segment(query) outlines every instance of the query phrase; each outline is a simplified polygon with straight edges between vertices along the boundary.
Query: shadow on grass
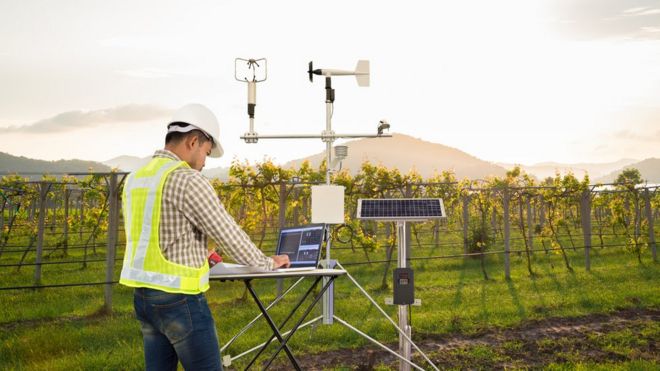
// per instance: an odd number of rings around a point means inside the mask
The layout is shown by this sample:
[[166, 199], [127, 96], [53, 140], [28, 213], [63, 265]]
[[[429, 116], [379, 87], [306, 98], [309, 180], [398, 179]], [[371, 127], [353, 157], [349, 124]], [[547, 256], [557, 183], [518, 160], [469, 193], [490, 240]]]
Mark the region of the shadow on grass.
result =
[[480, 299], [480, 314], [479, 316], [480, 320], [487, 323], [490, 318], [490, 314], [488, 311], [488, 305], [487, 290], [489, 282], [490, 281], [484, 280], [481, 282]]
[[542, 268], [544, 273], [544, 276], [549, 277], [552, 282], [555, 286], [556, 290], [560, 293], [564, 293], [564, 288], [561, 283], [557, 280], [556, 274], [553, 270], [549, 270], [548, 266], [546, 265], [541, 265]]
[[453, 300], [453, 306], [454, 308], [458, 308], [462, 303], [462, 291], [465, 284], [465, 278], [466, 274], [467, 266], [466, 262], [464, 261], [461, 267], [461, 271], [459, 277], [456, 287], [456, 289]]
[[539, 301], [540, 301], [540, 305], [536, 305], [533, 307], [533, 311], [542, 313], [547, 311], [547, 305], [545, 301], [545, 298], [538, 286], [536, 281], [541, 277], [538, 273], [531, 277], [530, 276], [531, 281], [531, 285], [533, 289], [534, 293]]
[[640, 265], [639, 266], [640, 273], [642, 277], [646, 280], [652, 281], [656, 279], [657, 277], [657, 270], [659, 266], [660, 268], [660, 263], [658, 262], [653, 262], [652, 260], [650, 261]]
[[591, 277], [595, 278], [597, 281], [601, 282], [605, 282], [606, 280], [606, 278], [601, 274], [593, 269], [586, 273]]
[[523, 320], [527, 318], [526, 312], [524, 307], [520, 301], [520, 299], [517, 290], [514, 285], [512, 280], [508, 279], [510, 280], [506, 280], [507, 286], [512, 299], [512, 302], [516, 307], [517, 312], [520, 319]]
[[457, 313], [463, 301], [463, 293], [462, 293], [465, 283], [466, 272], [468, 268], [465, 260], [463, 260], [463, 264], [461, 265], [461, 269], [456, 288], [452, 304], [453, 313], [452, 313], [448, 328], [450, 332], [456, 332], [461, 330], [462, 326], [461, 322], [462, 320], [461, 316]]
[[576, 274], [567, 274], [567, 290], [571, 289], [570, 290], [578, 294], [578, 299], [577, 301], [582, 308], [593, 309], [597, 306], [590, 296], [589, 292], [584, 288], [583, 282], [577, 279]]

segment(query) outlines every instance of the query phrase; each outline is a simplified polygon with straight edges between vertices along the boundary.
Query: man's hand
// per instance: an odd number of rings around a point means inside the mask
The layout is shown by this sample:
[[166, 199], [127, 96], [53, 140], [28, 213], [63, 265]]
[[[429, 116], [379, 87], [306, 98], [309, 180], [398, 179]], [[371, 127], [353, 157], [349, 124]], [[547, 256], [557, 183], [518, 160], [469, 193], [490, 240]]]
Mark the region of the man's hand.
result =
[[285, 254], [286, 255], [277, 255], [270, 257], [272, 258], [274, 262], [273, 269], [284, 267], [285, 268], [289, 268], [290, 264], [289, 256]]

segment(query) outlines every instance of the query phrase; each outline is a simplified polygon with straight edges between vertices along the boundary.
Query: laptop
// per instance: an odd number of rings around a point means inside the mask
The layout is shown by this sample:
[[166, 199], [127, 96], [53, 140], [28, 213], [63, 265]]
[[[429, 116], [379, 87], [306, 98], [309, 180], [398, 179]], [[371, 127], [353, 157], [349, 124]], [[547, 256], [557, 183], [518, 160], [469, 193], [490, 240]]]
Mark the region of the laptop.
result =
[[278, 268], [273, 271], [277, 272], [282, 272], [308, 270], [312, 270], [317, 268], [321, 253], [321, 249], [324, 238], [325, 224], [314, 224], [303, 226], [281, 228], [276, 251], [276, 255], [288, 255], [290, 260], [290, 268]]

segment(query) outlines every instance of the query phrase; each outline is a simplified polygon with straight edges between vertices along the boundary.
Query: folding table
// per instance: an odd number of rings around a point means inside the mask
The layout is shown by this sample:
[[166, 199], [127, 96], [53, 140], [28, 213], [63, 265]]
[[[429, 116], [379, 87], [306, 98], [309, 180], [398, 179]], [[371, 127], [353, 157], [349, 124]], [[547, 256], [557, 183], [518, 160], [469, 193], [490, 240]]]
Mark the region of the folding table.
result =
[[[337, 277], [346, 274], [346, 270], [334, 269], [315, 269], [313, 270], [281, 272], [276, 271], [252, 273], [218, 274], [211, 272], [210, 276], [210, 280], [228, 281], [242, 281], [251, 295], [267, 322], [273, 332], [273, 334], [248, 365], [246, 369], [250, 368], [274, 338], [277, 338], [280, 344], [276, 351], [267, 362], [264, 368], [268, 368], [273, 361], [282, 350], [284, 350], [293, 366], [297, 370], [301, 370], [297, 360], [293, 355], [287, 343], [312, 310], [314, 306], [322, 297], [324, 293]], [[315, 278], [313, 283], [296, 304], [279, 327], [274, 322], [268, 313], [267, 309], [259, 298], [252, 286], [251, 281], [255, 279], [301, 278], [302, 277], [311, 277]], [[322, 281], [323, 277], [328, 277], [327, 281], [305, 310], [302, 316], [294, 326], [287, 336], [283, 337], [280, 330], [294, 314], [312, 292], [315, 287]]]

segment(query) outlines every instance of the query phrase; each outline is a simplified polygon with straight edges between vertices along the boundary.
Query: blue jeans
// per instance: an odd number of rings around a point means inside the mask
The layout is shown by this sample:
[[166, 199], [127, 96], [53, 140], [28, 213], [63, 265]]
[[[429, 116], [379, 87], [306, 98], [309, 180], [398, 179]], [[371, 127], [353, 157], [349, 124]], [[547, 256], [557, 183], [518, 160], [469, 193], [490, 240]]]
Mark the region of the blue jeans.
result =
[[219, 345], [214, 322], [205, 297], [203, 293], [195, 295], [173, 294], [147, 288], [136, 288], [134, 295], [134, 306], [137, 317], [141, 324], [143, 338], [146, 370], [176, 370], [178, 360], [186, 370], [222, 370]]

